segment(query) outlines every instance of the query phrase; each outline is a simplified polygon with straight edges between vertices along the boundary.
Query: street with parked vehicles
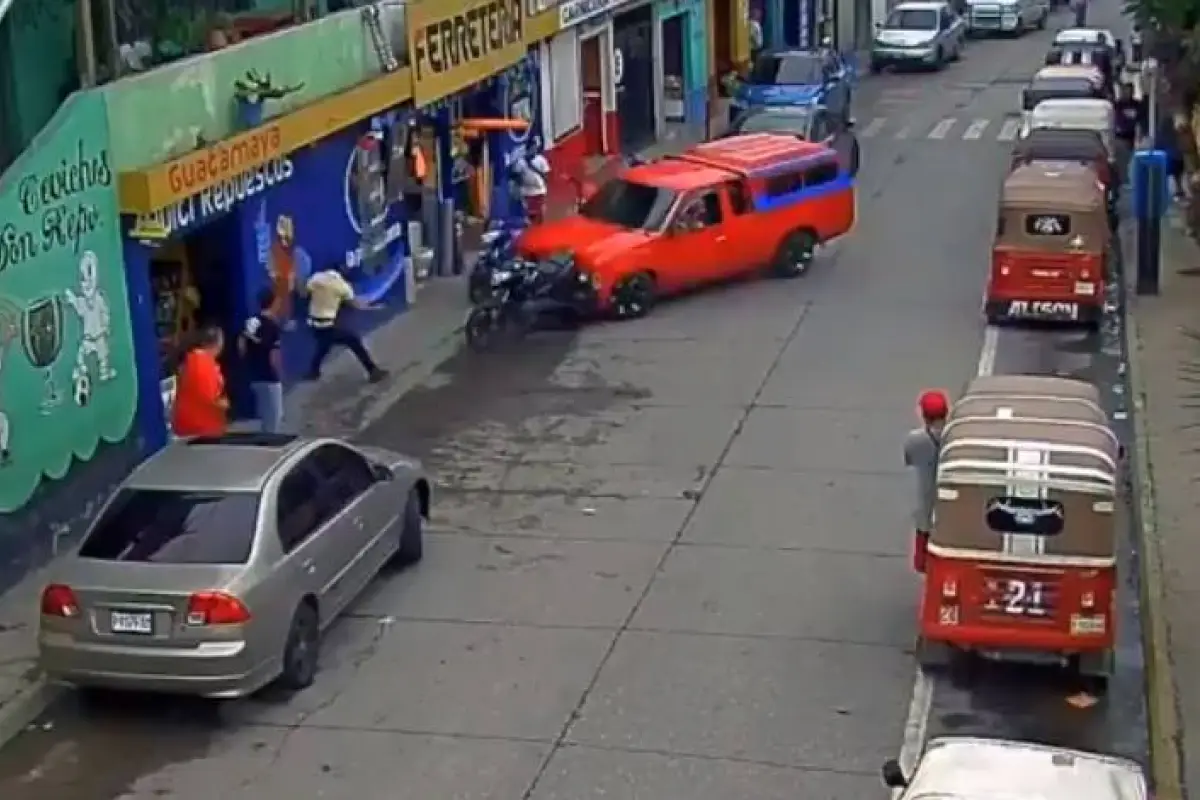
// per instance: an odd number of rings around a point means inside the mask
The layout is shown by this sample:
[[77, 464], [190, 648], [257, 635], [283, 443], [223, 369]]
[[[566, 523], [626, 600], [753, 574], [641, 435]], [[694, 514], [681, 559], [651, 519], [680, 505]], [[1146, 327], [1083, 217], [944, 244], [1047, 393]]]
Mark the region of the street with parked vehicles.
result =
[[[1097, 37], [1059, 36], [1070, 15], [1034, 2], [999, 6], [994, 37], [983, 6], [904, 1], [887, 17], [863, 75], [839, 59], [805, 64], [820, 88], [771, 87], [787, 59], [754, 69], [733, 104], [733, 134], [621, 172], [565, 220], [537, 224], [505, 244], [512, 252], [476, 285], [463, 349], [351, 439], [251, 434], [176, 442], [133, 473], [43, 594], [39, 646], [49, 676], [74, 685], [0, 751], [0, 796], [7, 800], [274, 798], [817, 798], [1011, 795], [1143, 800], [1149, 756], [1133, 510], [1122, 472], [1132, 435], [1124, 352], [1120, 178], [1103, 108], [1116, 82], [1120, 8], [1093, 1]], [[948, 410], [916, 416], [917, 398], [932, 389], [949, 396]], [[570, 324], [538, 325], [543, 309], [572, 311]]]

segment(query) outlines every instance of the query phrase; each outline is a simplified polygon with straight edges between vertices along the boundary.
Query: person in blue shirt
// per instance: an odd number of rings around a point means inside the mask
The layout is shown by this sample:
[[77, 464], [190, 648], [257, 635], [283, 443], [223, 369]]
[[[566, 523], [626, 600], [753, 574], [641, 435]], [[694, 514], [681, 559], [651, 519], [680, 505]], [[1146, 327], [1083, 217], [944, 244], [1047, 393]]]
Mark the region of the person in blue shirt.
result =
[[245, 363], [263, 432], [276, 433], [281, 432], [284, 415], [281, 340], [282, 328], [275, 314], [275, 294], [272, 288], [264, 288], [258, 295], [259, 312], [247, 320], [239, 341], [239, 351]]

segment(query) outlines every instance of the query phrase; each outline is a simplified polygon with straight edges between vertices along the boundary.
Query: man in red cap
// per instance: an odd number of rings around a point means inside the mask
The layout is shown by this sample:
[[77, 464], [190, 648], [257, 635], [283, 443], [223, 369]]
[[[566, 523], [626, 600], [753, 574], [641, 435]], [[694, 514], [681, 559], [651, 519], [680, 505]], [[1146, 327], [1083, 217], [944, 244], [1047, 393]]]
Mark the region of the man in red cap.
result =
[[914, 509], [914, 541], [913, 564], [916, 571], [924, 573], [929, 538], [933, 523], [933, 515], [937, 491], [936, 487], [938, 462], [942, 431], [949, 412], [949, 401], [947, 395], [939, 390], [927, 390], [921, 394], [918, 400], [918, 410], [922, 425], [908, 433], [904, 443], [905, 465], [914, 469], [916, 476], [916, 495]]

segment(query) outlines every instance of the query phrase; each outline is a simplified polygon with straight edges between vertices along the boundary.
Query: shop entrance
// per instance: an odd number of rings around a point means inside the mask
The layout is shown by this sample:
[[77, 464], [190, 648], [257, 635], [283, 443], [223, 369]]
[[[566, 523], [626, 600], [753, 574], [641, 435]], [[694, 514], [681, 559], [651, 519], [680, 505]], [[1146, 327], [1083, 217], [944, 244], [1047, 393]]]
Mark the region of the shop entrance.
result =
[[687, 66], [688, 16], [685, 12], [661, 20], [662, 52], [663, 111], [665, 123], [670, 127], [680, 127], [686, 123], [686, 88], [688, 84]]
[[583, 93], [583, 122], [585, 138], [585, 155], [590, 156], [603, 155], [606, 151], [605, 120], [605, 96], [603, 76], [602, 41], [607, 41], [608, 37], [601, 32], [579, 40], [580, 58], [580, 74]]
[[154, 318], [158, 340], [161, 376], [164, 381], [164, 394], [168, 390], [179, 362], [201, 327], [212, 324], [220, 327], [225, 334], [226, 346], [221, 359], [234, 410], [249, 410], [248, 386], [241, 379], [235, 344], [246, 310], [243, 295], [244, 281], [238, 265], [241, 249], [238, 215], [230, 214], [209, 223], [199, 230], [166, 242], [152, 251], [149, 258], [149, 268], [154, 300]]
[[614, 43], [614, 58], [620, 58], [620, 80], [617, 85], [617, 108], [620, 121], [620, 143], [623, 152], [635, 152], [652, 143], [655, 138], [655, 111], [653, 29], [652, 11], [650, 6], [644, 6], [615, 18], [613, 31]]

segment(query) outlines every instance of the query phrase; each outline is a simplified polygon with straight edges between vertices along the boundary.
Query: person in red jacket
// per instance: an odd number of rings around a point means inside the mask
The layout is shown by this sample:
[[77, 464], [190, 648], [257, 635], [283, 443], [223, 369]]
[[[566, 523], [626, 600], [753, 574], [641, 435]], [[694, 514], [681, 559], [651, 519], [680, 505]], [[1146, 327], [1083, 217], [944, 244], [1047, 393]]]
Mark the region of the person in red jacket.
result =
[[200, 332], [195, 344], [186, 353], [178, 370], [176, 392], [172, 413], [172, 430], [176, 436], [218, 436], [227, 432], [229, 404], [223, 373], [218, 361], [224, 345], [224, 338], [220, 327], [206, 326]]

